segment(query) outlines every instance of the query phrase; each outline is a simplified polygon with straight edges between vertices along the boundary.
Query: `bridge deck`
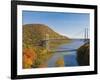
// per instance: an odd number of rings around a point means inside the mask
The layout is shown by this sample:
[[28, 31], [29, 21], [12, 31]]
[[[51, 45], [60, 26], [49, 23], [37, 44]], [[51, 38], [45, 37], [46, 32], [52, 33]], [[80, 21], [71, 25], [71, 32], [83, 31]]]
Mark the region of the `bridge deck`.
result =
[[60, 50], [47, 50], [50, 52], [66, 52], [77, 51], [77, 49], [68, 50], [64, 49]]

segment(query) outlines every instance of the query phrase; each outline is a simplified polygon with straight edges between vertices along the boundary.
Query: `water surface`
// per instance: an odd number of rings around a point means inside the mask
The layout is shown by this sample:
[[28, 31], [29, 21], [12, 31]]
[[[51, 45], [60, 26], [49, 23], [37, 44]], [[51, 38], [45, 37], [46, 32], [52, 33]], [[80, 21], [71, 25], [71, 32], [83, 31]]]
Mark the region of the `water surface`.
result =
[[[48, 67], [55, 67], [55, 65], [56, 61], [60, 58], [63, 58], [64, 62], [64, 66], [79, 66], [77, 60], [77, 53], [76, 49], [77, 49], [84, 44], [84, 40], [80, 40], [76, 39], [78, 40], [73, 40], [69, 43], [64, 44], [57, 47], [57, 52], [54, 53], [54, 54], [47, 62]], [[60, 51], [62, 52], [59, 52]]]

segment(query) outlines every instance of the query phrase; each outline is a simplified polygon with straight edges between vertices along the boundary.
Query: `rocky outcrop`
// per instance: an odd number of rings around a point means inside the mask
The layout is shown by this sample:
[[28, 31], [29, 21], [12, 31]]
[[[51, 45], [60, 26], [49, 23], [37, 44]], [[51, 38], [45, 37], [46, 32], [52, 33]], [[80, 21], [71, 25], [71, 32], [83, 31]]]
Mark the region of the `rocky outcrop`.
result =
[[80, 66], [85, 66], [91, 64], [89, 63], [90, 61], [89, 62], [90, 54], [89, 47], [90, 49], [89, 43], [87, 43], [85, 44], [78, 49], [77, 54], [77, 60]]

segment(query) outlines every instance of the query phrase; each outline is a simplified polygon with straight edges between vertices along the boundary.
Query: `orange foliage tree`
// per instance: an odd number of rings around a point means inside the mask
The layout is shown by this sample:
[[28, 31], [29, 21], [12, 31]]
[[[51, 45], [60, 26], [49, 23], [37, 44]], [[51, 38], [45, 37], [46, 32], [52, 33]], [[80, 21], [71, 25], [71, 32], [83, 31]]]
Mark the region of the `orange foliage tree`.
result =
[[34, 64], [35, 60], [37, 59], [37, 55], [34, 50], [35, 49], [30, 48], [27, 48], [23, 49], [23, 68], [31, 68], [32, 64]]

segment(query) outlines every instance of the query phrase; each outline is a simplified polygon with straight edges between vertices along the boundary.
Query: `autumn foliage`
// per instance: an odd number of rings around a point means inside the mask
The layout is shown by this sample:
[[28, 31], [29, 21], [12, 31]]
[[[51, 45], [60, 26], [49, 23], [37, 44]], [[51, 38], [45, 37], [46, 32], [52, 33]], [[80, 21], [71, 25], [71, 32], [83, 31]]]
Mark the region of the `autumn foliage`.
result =
[[[49, 36], [49, 38], [63, 38], [66, 40], [54, 41], [56, 40], [50, 41], [49, 46], [55, 49], [56, 49], [56, 47], [69, 41], [71, 40], [69, 38], [62, 35], [61, 35], [50, 28], [48, 28], [50, 27], [44, 24], [26, 24], [24, 25], [23, 26], [23, 36], [22, 34], [23, 40], [22, 39], [23, 43], [22, 45], [23, 47], [23, 67], [24, 69], [31, 68], [40, 68], [49, 67], [47, 66], [47, 62], [51, 57], [52, 55], [53, 57], [54, 52], [49, 52], [46, 48], [46, 41], [43, 40], [46, 38], [46, 34], [50, 35]], [[57, 66], [59, 66], [60, 62], [59, 64], [59, 60], [57, 63]], [[62, 63], [60, 64], [63, 64], [63, 60]]]
[[34, 64], [35, 60], [37, 59], [37, 55], [34, 50], [35, 49], [30, 48], [27, 48], [23, 49], [23, 68], [31, 68], [32, 64]]
[[56, 67], [63, 67], [64, 65], [64, 60], [61, 58], [59, 58], [56, 62]]

